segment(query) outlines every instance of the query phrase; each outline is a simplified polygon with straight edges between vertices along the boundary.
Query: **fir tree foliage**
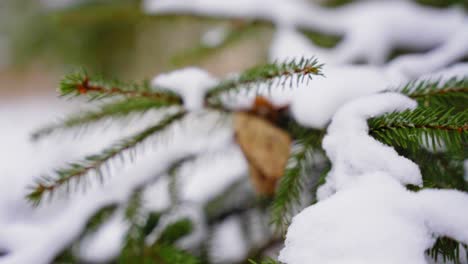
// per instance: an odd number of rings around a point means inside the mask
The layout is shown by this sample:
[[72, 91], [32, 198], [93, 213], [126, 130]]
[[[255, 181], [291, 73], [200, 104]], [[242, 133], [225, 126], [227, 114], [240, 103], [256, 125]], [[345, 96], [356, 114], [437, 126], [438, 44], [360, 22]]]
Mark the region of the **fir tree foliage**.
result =
[[69, 191], [71, 181], [76, 181], [78, 184], [86, 181], [86, 175], [93, 173], [102, 181], [104, 178], [103, 170], [108, 169], [106, 166], [111, 159], [119, 157], [123, 160], [124, 156], [124, 152], [130, 152], [130, 157], [132, 156], [131, 151], [134, 150], [137, 145], [141, 143], [149, 137], [161, 131], [171, 124], [175, 121], [180, 119], [185, 116], [185, 111], [179, 111], [166, 117], [157, 124], [148, 128], [113, 145], [105, 149], [99, 154], [88, 156], [82, 161], [71, 163], [64, 167], [56, 170], [54, 176], [48, 176], [48, 175], [38, 178], [29, 195], [28, 198], [35, 203], [39, 203], [45, 194], [53, 195], [60, 187], [65, 187], [67, 192]]
[[[401, 154], [421, 165], [424, 179], [424, 187], [454, 188], [467, 191], [467, 185], [463, 178], [463, 160], [467, 158], [468, 126], [468, 112], [454, 103], [462, 102], [467, 99], [466, 79], [459, 80], [453, 79], [445, 82], [411, 82], [399, 90], [418, 101], [420, 106], [416, 109], [386, 114], [369, 120], [369, 134], [378, 140], [395, 148]], [[81, 161], [75, 162], [56, 170], [54, 174], [38, 178], [27, 198], [37, 205], [47, 196], [51, 197], [58, 190], [68, 193], [94, 176], [103, 178], [108, 175], [114, 159], [131, 157], [137, 147], [144, 144], [148, 138], [157, 136], [166, 131], [169, 127], [185, 118], [189, 112], [184, 109], [182, 96], [163, 88], [152, 88], [146, 84], [127, 84], [90, 77], [84, 73], [67, 75], [61, 85], [60, 93], [64, 96], [85, 96], [92, 100], [106, 99], [98, 109], [73, 115], [34, 134], [35, 138], [40, 138], [58, 130], [75, 129], [83, 125], [100, 122], [105, 119], [119, 118], [151, 110], [164, 111], [165, 117], [137, 133], [114, 144], [100, 153], [86, 157]], [[207, 216], [207, 224], [212, 227], [232, 216], [241, 216], [252, 210], [259, 210], [267, 215], [275, 228], [281, 232], [287, 226], [306, 193], [315, 195], [315, 189], [309, 186], [311, 175], [307, 170], [314, 161], [324, 166], [313, 167], [318, 171], [316, 182], [320, 182], [320, 175], [326, 175], [329, 162], [323, 154], [321, 143], [326, 130], [315, 130], [303, 127], [288, 115], [286, 122], [275, 124], [288, 132], [294, 140], [294, 147], [283, 176], [279, 182], [274, 197], [256, 197], [248, 187], [249, 183], [245, 178], [232, 184], [205, 205], [204, 212]], [[134, 195], [121, 208], [125, 208], [126, 219], [130, 223], [125, 244], [119, 260], [122, 264], [131, 260], [154, 261], [161, 263], [201, 263], [206, 257], [193, 255], [178, 248], [176, 242], [191, 233], [194, 227], [190, 219], [182, 218], [166, 226], [154, 244], [149, 245], [143, 241], [159, 223], [159, 219], [171, 210], [159, 212], [145, 212], [142, 208], [141, 193], [145, 186], [141, 186], [134, 190]], [[294, 83], [306, 82], [312, 76], [321, 74], [320, 64], [314, 59], [303, 59], [280, 63], [274, 63], [250, 69], [233, 78], [227, 78], [208, 90], [205, 96], [206, 111], [215, 111], [225, 114], [236, 113], [223, 104], [224, 95], [232, 93], [237, 94], [242, 91], [255, 91], [263, 87], [292, 87]], [[441, 255], [449, 259], [456, 259], [459, 242], [444, 238], [439, 240], [428, 253], [434, 257]], [[173, 206], [178, 205], [178, 169], [196, 156], [182, 158], [166, 168], [162, 173], [171, 175], [171, 193]], [[264, 251], [271, 244], [267, 243], [251, 254], [256, 259], [262, 259]], [[96, 216], [96, 223], [103, 223], [111, 214], [105, 212], [103, 217]], [[278, 242], [276, 234], [271, 236], [269, 241]], [[323, 158], [317, 161], [312, 158], [318, 155]]]
[[167, 103], [178, 104], [182, 103], [181, 98], [177, 95], [169, 90], [162, 88], [155, 88], [150, 86], [148, 82], [144, 82], [140, 84], [136, 83], [127, 83], [116, 80], [109, 81], [99, 77], [90, 78], [88, 74], [84, 71], [78, 71], [78, 72], [66, 75], [61, 82], [59, 91], [62, 96], [72, 97], [86, 95], [91, 100], [97, 100], [109, 97], [116, 96], [127, 98], [146, 98], [161, 101]]
[[423, 146], [429, 146], [434, 152], [442, 148], [446, 148], [452, 152], [462, 152], [465, 148], [464, 144], [468, 141], [468, 125], [466, 121], [468, 118], [468, 110], [457, 113], [451, 108], [434, 108], [420, 107], [414, 110], [409, 110], [397, 113], [392, 113], [379, 117], [370, 120], [369, 124], [370, 128], [370, 134], [389, 145], [415, 150]]
[[300, 83], [310, 78], [314, 75], [321, 75], [321, 66], [316, 59], [306, 59], [302, 58], [301, 60], [292, 60], [288, 62], [267, 64], [249, 69], [245, 71], [236, 77], [221, 81], [218, 85], [210, 89], [206, 95], [206, 100], [209, 106], [219, 107], [221, 103], [222, 95], [238, 92], [257, 88], [261, 85], [266, 85], [269, 90], [273, 85], [278, 84], [284, 87], [289, 85], [291, 87], [295, 83]]
[[305, 191], [306, 184], [305, 182], [308, 177], [306, 168], [313, 160], [312, 155], [317, 154], [320, 150], [321, 139], [323, 138], [324, 132], [316, 130], [306, 130], [299, 127], [291, 128], [294, 136], [298, 137], [296, 142], [297, 146], [291, 154], [283, 176], [280, 181], [277, 187], [276, 194], [272, 203], [271, 211], [272, 223], [279, 232], [284, 233], [292, 218], [296, 212], [294, 211], [294, 207], [300, 204], [301, 197]]
[[401, 87], [401, 92], [418, 101], [422, 105], [427, 107], [437, 106], [438, 105], [443, 107], [451, 104], [455, 108], [461, 110], [466, 109], [466, 102], [468, 99], [468, 78], [453, 78], [446, 81], [439, 80], [435, 81], [426, 80], [420, 81], [414, 81], [409, 83], [402, 88]]

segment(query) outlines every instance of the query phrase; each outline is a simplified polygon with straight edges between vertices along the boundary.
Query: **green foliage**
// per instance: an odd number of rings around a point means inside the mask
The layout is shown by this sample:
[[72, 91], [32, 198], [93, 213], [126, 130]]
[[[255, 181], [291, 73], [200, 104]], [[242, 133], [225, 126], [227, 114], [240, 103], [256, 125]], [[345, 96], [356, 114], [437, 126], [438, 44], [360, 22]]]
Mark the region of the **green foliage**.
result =
[[[461, 155], [454, 155], [453, 153], [440, 151], [438, 152], [433, 152], [422, 148], [415, 150], [397, 148], [397, 151], [402, 155], [421, 165], [420, 167], [423, 178], [423, 184], [424, 188], [458, 189], [462, 191], [468, 191], [468, 182], [465, 181], [464, 176], [464, 159], [468, 156], [466, 152]], [[466, 147], [464, 151], [467, 151]]]
[[321, 75], [321, 65], [319, 65], [316, 59], [301, 59], [300, 61], [292, 60], [288, 62], [280, 63], [273, 63], [255, 67], [245, 71], [236, 77], [222, 81], [216, 86], [210, 89], [206, 95], [206, 101], [209, 106], [216, 108], [220, 106], [221, 102], [221, 96], [224, 95], [235, 92], [236, 93], [242, 89], [247, 90], [264, 85], [266, 85], [268, 89], [275, 84], [281, 85], [283, 87], [287, 85], [291, 86], [295, 83], [302, 83], [306, 78], [308, 79], [312, 78], [312, 75]]
[[297, 210], [293, 210], [295, 206], [299, 205], [301, 197], [304, 191], [305, 181], [310, 176], [305, 173], [305, 169], [313, 160], [311, 156], [313, 152], [320, 148], [320, 144], [323, 137], [323, 131], [304, 131], [300, 138], [296, 142], [298, 146], [291, 155], [286, 169], [278, 185], [271, 209], [272, 218], [272, 222], [276, 229], [282, 233], [286, 230], [287, 226], [289, 226], [291, 218], [293, 217]]
[[10, 36], [13, 49], [12, 57], [16, 64], [25, 65], [39, 59], [43, 63], [54, 63], [58, 62], [62, 65], [82, 65], [94, 72], [100, 72], [108, 75], [128, 69], [128, 64], [136, 55], [135, 49], [140, 23], [145, 17], [141, 9], [140, 0], [123, 0], [105, 1], [97, 0], [77, 1], [81, 4], [74, 4], [68, 8], [45, 9], [34, 0], [23, 1], [27, 7], [18, 9], [14, 15], [21, 17], [12, 27]]
[[90, 77], [84, 70], [66, 75], [61, 82], [59, 91], [61, 96], [74, 97], [83, 95], [87, 95], [90, 100], [96, 100], [114, 96], [118, 96], [126, 98], [145, 98], [154, 100], [166, 104], [178, 105], [182, 104], [182, 100], [180, 96], [167, 89], [151, 87], [148, 82], [138, 83], [127, 83], [116, 80], [106, 80], [100, 77]]
[[155, 251], [159, 256], [160, 261], [163, 261], [160, 263], [169, 264], [199, 264], [200, 262], [197, 258], [173, 246], [169, 245], [162, 245], [158, 247]]
[[409, 110], [402, 112], [396, 112], [388, 114], [375, 118], [369, 120], [370, 135], [383, 142], [389, 145], [416, 150], [422, 146], [427, 146], [436, 151], [440, 148], [445, 148], [449, 151], [455, 153], [460, 153], [464, 151], [468, 137], [468, 110], [456, 113], [452, 110], [447, 108], [432, 108], [420, 107], [414, 110]]
[[178, 220], [168, 225], [158, 238], [157, 243], [162, 244], [173, 244], [178, 240], [183, 237], [191, 233], [193, 229], [193, 225], [191, 221], [188, 219], [185, 218]]
[[146, 139], [154, 134], [163, 130], [174, 122], [185, 116], [185, 111], [180, 111], [166, 117], [158, 123], [134, 135], [122, 140], [108, 148], [105, 149], [99, 154], [88, 156], [82, 161], [68, 164], [70, 165], [56, 170], [54, 176], [43, 176], [37, 180], [27, 198], [35, 204], [39, 203], [45, 194], [53, 195], [53, 193], [61, 187], [65, 186], [66, 191], [69, 191], [70, 187], [71, 181], [76, 181], [76, 185], [86, 180], [85, 176], [90, 174], [92, 171], [102, 181], [104, 177], [102, 169], [112, 159], [119, 156], [123, 159], [123, 152], [132, 150]]
[[447, 237], [442, 237], [437, 240], [433, 247], [427, 253], [436, 261], [442, 259], [444, 263], [449, 261], [455, 264], [462, 264], [460, 261], [460, 247], [465, 246]]
[[113, 102], [102, 104], [97, 110], [85, 111], [69, 116], [60, 121], [42, 128], [33, 133], [31, 136], [33, 140], [38, 140], [57, 131], [78, 128], [110, 118], [123, 118], [136, 113], [143, 114], [149, 110], [162, 108], [171, 106], [173, 105], [167, 102], [141, 97], [143, 98], [130, 98]]
[[[413, 82], [402, 88], [402, 92], [417, 100], [422, 106], [413, 110], [391, 113], [368, 120], [369, 134], [378, 140], [393, 147], [401, 154], [419, 164], [424, 178], [424, 187], [448, 188], [468, 191], [467, 183], [463, 178], [463, 162], [468, 156], [468, 111], [464, 105], [468, 94], [466, 79], [458, 80], [454, 79], [446, 82]], [[111, 82], [89, 76], [84, 72], [67, 75], [61, 86], [61, 93], [65, 96], [87, 95], [92, 100], [116, 95], [120, 100], [103, 103], [97, 110], [80, 113], [41, 130], [34, 135], [38, 138], [60, 129], [71, 129], [92, 123], [99, 123], [107, 118], [122, 117], [164, 107], [178, 106], [180, 111], [168, 115], [156, 124], [103, 150], [103, 152], [57, 170], [53, 176], [46, 176], [38, 180], [28, 198], [37, 204], [46, 194], [51, 196], [57, 189], [68, 191], [73, 184], [86, 181], [88, 174], [103, 177], [102, 171], [109, 168], [115, 158], [131, 156], [133, 151], [148, 138], [164, 131], [172, 124], [182, 119], [188, 113], [183, 109], [181, 97], [164, 89], [153, 89], [147, 84], [128, 84], [116, 81]], [[325, 131], [309, 129], [301, 126], [285, 114], [275, 124], [288, 132], [295, 142], [285, 173], [278, 184], [274, 199], [255, 196], [247, 177], [234, 182], [203, 206], [209, 232], [229, 217], [238, 216], [242, 218], [251, 212], [270, 213], [270, 219], [277, 229], [284, 231], [292, 217], [301, 206], [301, 198], [315, 193], [316, 183], [323, 180], [330, 167], [326, 159], [315, 159], [315, 155], [323, 155], [321, 144]], [[147, 183], [136, 187], [132, 197], [118, 208], [125, 211], [125, 216], [130, 225], [123, 250], [116, 262], [121, 263], [209, 263], [207, 242], [203, 242], [196, 257], [176, 247], [176, 242], [193, 231], [193, 223], [187, 218], [177, 219], [158, 230], [160, 234], [154, 243], [149, 245], [146, 240], [151, 232], [160, 225], [160, 220], [170, 209], [160, 212], [145, 212], [142, 205], [142, 193]], [[234, 78], [226, 79], [210, 89], [205, 98], [205, 107], [229, 115], [233, 110], [226, 109], [221, 100], [227, 95], [241, 91], [257, 91], [264, 87], [270, 88], [277, 85], [281, 88], [304, 81], [314, 75], [320, 75], [320, 65], [313, 59], [281, 63], [273, 63], [248, 70]], [[174, 205], [179, 204], [177, 174], [179, 168], [188, 161], [198, 157], [188, 156], [174, 162], [161, 173], [168, 174], [170, 196]], [[442, 237], [429, 252], [434, 257], [441, 256], [452, 260], [458, 256], [457, 242]], [[260, 260], [268, 249], [282, 242], [282, 238], [269, 232], [265, 244], [252, 246], [243, 262]], [[117, 206], [96, 213], [87, 228], [92, 231], [112, 215]], [[68, 250], [61, 257], [66, 260], [74, 257]], [[246, 233], [251, 231], [246, 220], [243, 227]], [[278, 263], [273, 260], [264, 260], [263, 264]]]
[[402, 93], [407, 95], [416, 100], [422, 105], [426, 107], [433, 107], [435, 106], [444, 107], [450, 106], [463, 111], [466, 107], [466, 103], [468, 99], [468, 78], [459, 79], [455, 78], [446, 81], [415, 81], [409, 83], [401, 89]]
[[312, 31], [308, 29], [299, 30], [316, 45], [317, 45], [324, 48], [333, 48], [342, 40], [343, 36], [326, 34], [316, 31]]

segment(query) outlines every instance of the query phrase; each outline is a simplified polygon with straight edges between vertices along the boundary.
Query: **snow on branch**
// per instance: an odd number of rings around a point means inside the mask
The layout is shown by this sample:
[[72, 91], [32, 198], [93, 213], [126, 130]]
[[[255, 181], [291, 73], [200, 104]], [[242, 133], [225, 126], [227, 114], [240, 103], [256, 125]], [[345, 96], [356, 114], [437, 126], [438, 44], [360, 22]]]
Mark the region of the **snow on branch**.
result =
[[312, 131], [308, 130], [297, 142], [298, 145], [291, 155], [283, 175], [277, 187], [271, 210], [272, 219], [271, 221], [277, 230], [283, 233], [286, 227], [290, 224], [290, 220], [296, 212], [295, 207], [300, 203], [306, 183], [306, 180], [308, 176], [305, 168], [310, 165], [309, 163], [314, 161], [312, 157], [320, 147], [321, 140], [323, 139], [323, 131]]
[[99, 108], [95, 110], [90, 110], [68, 116], [62, 120], [39, 129], [32, 134], [31, 138], [36, 141], [57, 131], [77, 128], [101, 121], [108, 118], [120, 118], [126, 117], [131, 114], [139, 113], [142, 114], [150, 110], [168, 107], [174, 105], [163, 101], [150, 99], [143, 97], [137, 98], [129, 98], [125, 100], [120, 100], [115, 102], [105, 103], [99, 106]]
[[161, 88], [157, 89], [156, 88], [152, 89], [148, 83], [138, 84], [129, 84], [118, 81], [108, 81], [98, 77], [91, 78], [84, 72], [76, 72], [65, 76], [60, 83], [60, 92], [62, 96], [73, 96], [87, 95], [92, 100], [100, 99], [112, 96], [119, 96], [127, 98], [138, 97], [136, 98], [142, 97], [155, 100], [162, 101], [168, 104], [181, 104], [182, 102], [180, 97], [166, 89]]
[[[401, 89], [401, 92], [416, 100], [421, 104], [425, 106], [450, 105], [450, 104], [454, 105], [463, 104], [468, 100], [468, 77], [458, 78], [457, 77], [453, 77], [446, 80], [439, 80], [435, 81], [427, 80], [418, 80], [410, 82]], [[468, 72], [465, 73], [468, 76]]]
[[468, 118], [468, 109], [458, 113], [454, 109], [440, 108], [432, 108], [420, 107], [411, 111], [410, 110], [399, 113], [392, 113], [369, 120], [370, 134], [381, 141], [393, 146], [403, 147], [401, 148], [416, 150], [422, 146], [431, 146], [434, 152], [441, 148], [445, 148], [452, 153], [463, 152], [463, 142], [468, 142], [468, 125], [466, 121]]
[[321, 66], [315, 58], [305, 59], [303, 58], [299, 60], [292, 60], [281, 63], [272, 63], [252, 68], [242, 72], [239, 76], [222, 81], [217, 85], [209, 89], [205, 97], [205, 99], [209, 106], [216, 107], [220, 104], [222, 95], [224, 94], [237, 93], [242, 90], [248, 90], [261, 85], [263, 88], [266, 84], [268, 90], [273, 86], [278, 89], [281, 86], [293, 86], [303, 82], [306, 78], [311, 79], [313, 75], [322, 75], [321, 70]]
[[408, 109], [416, 108], [416, 103], [407, 97], [397, 93], [385, 93], [368, 96], [349, 102], [338, 110], [329, 126], [322, 145], [332, 163], [332, 170], [327, 174], [326, 183], [318, 190], [319, 202], [309, 207], [294, 217], [287, 233], [285, 247], [280, 253], [279, 260], [289, 264], [297, 264], [309, 262], [324, 263], [427, 263], [423, 255], [435, 242], [434, 237], [450, 237], [464, 243], [468, 237], [466, 233], [468, 220], [467, 210], [459, 210], [468, 203], [468, 194], [450, 190], [428, 190], [417, 192], [408, 191], [404, 184], [413, 184], [418, 185], [422, 183], [421, 173], [417, 165], [408, 159], [399, 155], [395, 150], [375, 140], [368, 135], [369, 129], [366, 119], [394, 111], [403, 112], [403, 116], [410, 116]]
[[[362, 1], [331, 9], [321, 7], [316, 4], [299, 0], [269, 0], [239, 1], [224, 3], [214, 0], [205, 0], [196, 2], [184, 0], [146, 0], [142, 7], [149, 13], [158, 15], [165, 14], [193, 14], [203, 16], [237, 18], [254, 19], [271, 21], [279, 29], [272, 44], [271, 60], [282, 59], [286, 57], [318, 55], [321, 61], [328, 64], [346, 64], [363, 60], [373, 64], [381, 65], [385, 63], [392, 51], [400, 47], [422, 50], [438, 47], [427, 54], [410, 56], [403, 56], [395, 61], [392, 68], [410, 77], [416, 77], [437, 70], [467, 55], [467, 39], [466, 28], [468, 24], [468, 19], [461, 8], [439, 9], [421, 6], [409, 1]], [[298, 54], [297, 44], [290, 41], [283, 41], [296, 34], [296, 39], [305, 39], [297, 29], [308, 30], [333, 35], [343, 36], [342, 41], [334, 48], [327, 50], [318, 48], [306, 40], [300, 40], [302, 53]]]
[[86, 182], [85, 177], [92, 172], [102, 181], [104, 177], [103, 167], [112, 159], [124, 155], [133, 149], [139, 144], [154, 134], [163, 130], [174, 122], [184, 117], [185, 113], [184, 111], [180, 111], [174, 114], [169, 115], [155, 125], [148, 128], [132, 136], [122, 140], [118, 143], [104, 150], [100, 154], [88, 156], [83, 161], [79, 162], [71, 163], [68, 166], [55, 170], [55, 177], [47, 176], [43, 176], [36, 180], [36, 182], [28, 196], [26, 197], [35, 204], [40, 203], [44, 195], [48, 194], [51, 196], [60, 188], [65, 186], [67, 192], [69, 191], [73, 180], [76, 184]]

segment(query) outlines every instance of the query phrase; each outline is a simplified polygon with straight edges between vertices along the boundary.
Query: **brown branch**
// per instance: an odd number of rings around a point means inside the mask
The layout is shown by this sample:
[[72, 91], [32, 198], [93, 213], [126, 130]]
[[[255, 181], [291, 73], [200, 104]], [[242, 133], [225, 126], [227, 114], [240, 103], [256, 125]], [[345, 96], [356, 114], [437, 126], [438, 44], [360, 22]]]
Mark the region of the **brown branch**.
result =
[[165, 93], [145, 91], [134, 91], [124, 90], [120, 88], [116, 87], [108, 88], [102, 86], [90, 84], [89, 79], [85, 78], [82, 83], [77, 85], [77, 89], [80, 94], [86, 94], [89, 92], [95, 92], [112, 95], [120, 95], [128, 97], [143, 97], [152, 99], [161, 100], [178, 104], [182, 104], [182, 99], [178, 96]]

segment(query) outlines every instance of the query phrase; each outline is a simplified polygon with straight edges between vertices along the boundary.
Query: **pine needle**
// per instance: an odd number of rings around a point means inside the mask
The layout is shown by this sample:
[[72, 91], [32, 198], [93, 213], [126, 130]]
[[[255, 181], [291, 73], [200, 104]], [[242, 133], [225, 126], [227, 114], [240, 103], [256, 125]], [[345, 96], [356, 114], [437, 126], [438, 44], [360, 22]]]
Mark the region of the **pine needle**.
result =
[[69, 74], [64, 77], [61, 82], [59, 91], [62, 96], [75, 97], [85, 95], [91, 100], [97, 100], [113, 96], [118, 96], [126, 98], [137, 97], [141, 97], [165, 102], [168, 104], [182, 104], [182, 100], [181, 97], [173, 92], [163, 88], [152, 88], [147, 81], [140, 84], [136, 83], [126, 83], [116, 80], [111, 81], [103, 79], [99, 77], [89, 77], [86, 72], [80, 71], [75, 73]]
[[165, 101], [161, 101], [145, 98], [130, 98], [105, 104], [101, 106], [96, 110], [80, 112], [67, 117], [61, 121], [48, 125], [38, 130], [31, 135], [32, 140], [36, 141], [57, 131], [71, 129], [83, 126], [101, 121], [107, 118], [118, 118], [125, 117], [131, 114], [138, 113], [142, 114], [152, 109], [158, 109], [174, 105]]
[[375, 118], [369, 120], [369, 133], [377, 139], [389, 145], [416, 150], [422, 146], [429, 146], [435, 151], [441, 148], [445, 148], [452, 153], [463, 152], [466, 147], [468, 140], [468, 109], [457, 113], [453, 109], [420, 107], [414, 110], [409, 110], [402, 112], [396, 112]]
[[215, 108], [221, 107], [221, 95], [234, 92], [238, 92], [242, 89], [247, 90], [252, 89], [261, 85], [265, 85], [269, 88], [275, 85], [285, 86], [287, 85], [292, 86], [294, 76], [294, 82], [298, 83], [310, 78], [313, 75], [321, 75], [321, 67], [316, 59], [306, 59], [302, 58], [300, 61], [292, 60], [288, 62], [280, 63], [272, 63], [252, 68], [242, 73], [237, 77], [225, 80], [208, 91], [205, 98], [208, 105]]
[[185, 111], [181, 111], [168, 116], [157, 124], [146, 129], [115, 144], [110, 147], [103, 150], [100, 154], [88, 156], [82, 161], [68, 164], [70, 165], [56, 170], [54, 176], [43, 176], [37, 179], [35, 185], [31, 187], [32, 191], [26, 197], [35, 204], [39, 204], [45, 194], [52, 196], [55, 191], [62, 187], [69, 191], [71, 182], [76, 182], [76, 184], [83, 181], [88, 174], [92, 173], [96, 174], [99, 178], [103, 178], [102, 170], [105, 165], [112, 159], [119, 156], [123, 157], [124, 152], [130, 151], [146, 139], [154, 134], [163, 130], [169, 125], [185, 116]]

